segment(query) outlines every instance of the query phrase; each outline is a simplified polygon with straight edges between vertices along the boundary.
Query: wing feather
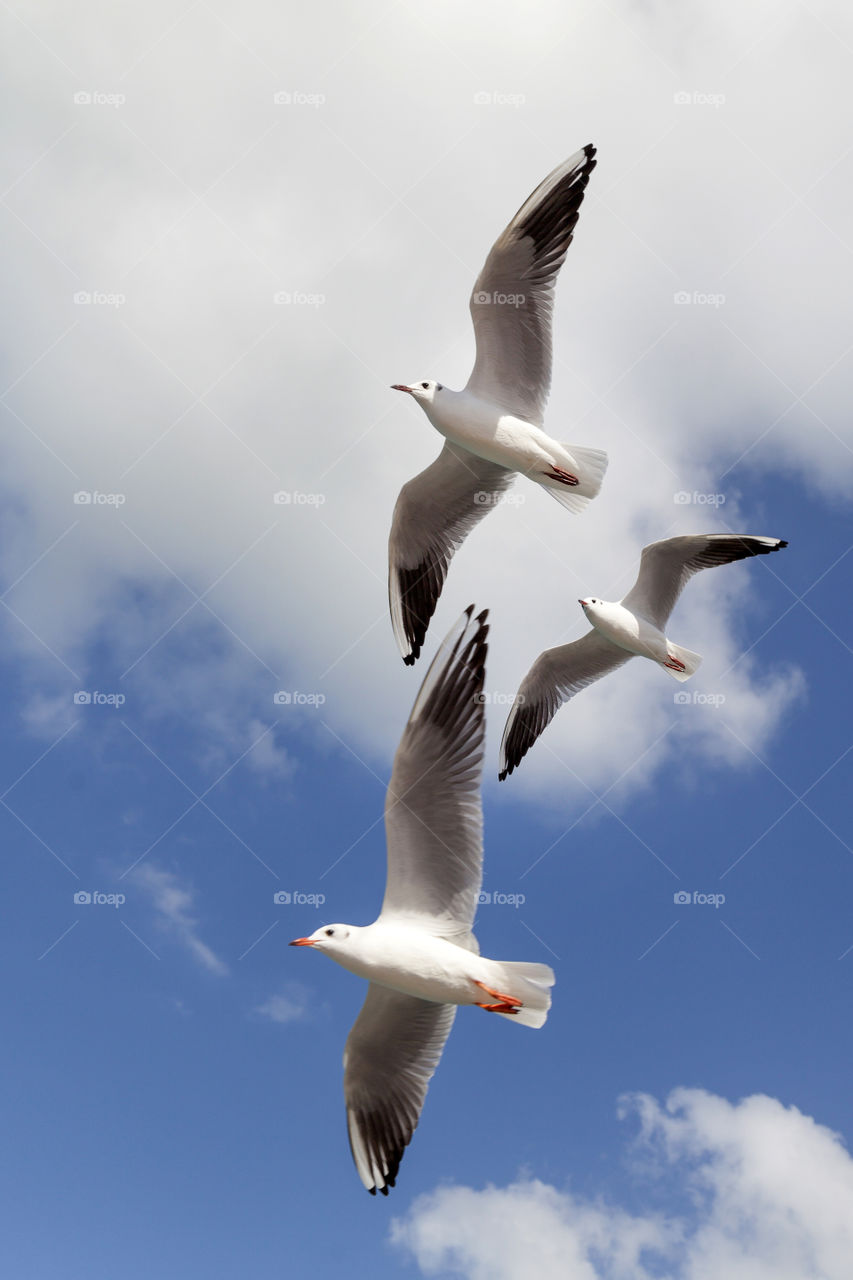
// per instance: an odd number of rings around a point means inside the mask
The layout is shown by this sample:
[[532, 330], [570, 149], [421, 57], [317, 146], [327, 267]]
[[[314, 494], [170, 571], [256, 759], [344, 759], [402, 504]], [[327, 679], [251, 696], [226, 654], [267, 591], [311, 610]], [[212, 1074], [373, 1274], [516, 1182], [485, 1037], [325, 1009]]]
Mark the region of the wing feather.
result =
[[541, 425], [550, 388], [552, 359], [552, 315], [556, 279], [570, 245], [588, 181], [596, 164], [594, 147], [589, 144], [552, 172], [530, 195], [493, 246], [475, 284], [469, 303], [476, 337], [476, 360], [467, 388], [533, 424]]
[[517, 473], [485, 460], [448, 441], [436, 461], [404, 486], [395, 507], [389, 543], [389, 602], [394, 633], [406, 665], [412, 665], [418, 657], [447, 573], [451, 558], [471, 529], [483, 518], [512, 483]]
[[784, 540], [763, 536], [710, 534], [680, 536], [651, 544], [643, 550], [637, 581], [621, 603], [633, 612], [640, 614], [663, 631], [683, 588], [692, 576], [700, 570], [730, 563], [746, 558], [778, 551], [788, 545]]
[[543, 652], [533, 665], [520, 686], [505, 726], [500, 752], [499, 779], [503, 780], [516, 768], [550, 722], [562, 704], [601, 677], [627, 662], [633, 655], [613, 643], [596, 630], [592, 630], [578, 641]]
[[471, 605], [442, 645], [425, 678], [397, 750], [386, 799], [387, 885], [380, 918], [399, 917], [417, 918], [421, 926], [442, 936], [468, 938], [482, 878], [482, 813], [480, 793], [484, 739], [484, 705], [482, 696], [488, 633], [485, 611], [474, 619]]
[[419, 1121], [430, 1080], [438, 1064], [455, 1017], [456, 1006], [425, 1001], [370, 982], [366, 999], [348, 1038], [344, 1054], [344, 1090], [350, 1146], [355, 1166], [364, 1186], [375, 1195], [377, 1189], [385, 1195], [394, 1186], [401, 1159]]

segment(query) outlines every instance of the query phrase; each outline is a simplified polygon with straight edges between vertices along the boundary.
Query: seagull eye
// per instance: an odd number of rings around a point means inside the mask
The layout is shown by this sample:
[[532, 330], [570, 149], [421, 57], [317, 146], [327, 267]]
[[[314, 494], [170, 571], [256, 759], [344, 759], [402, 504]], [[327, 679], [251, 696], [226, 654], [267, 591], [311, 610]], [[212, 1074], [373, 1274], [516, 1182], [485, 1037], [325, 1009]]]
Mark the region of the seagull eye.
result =
[[421, 385], [423, 389], [428, 389], [429, 384], [427, 382], [423, 382]]
[[329, 928], [325, 930], [326, 936], [330, 937], [335, 935], [334, 934], [334, 929], [330, 928]]

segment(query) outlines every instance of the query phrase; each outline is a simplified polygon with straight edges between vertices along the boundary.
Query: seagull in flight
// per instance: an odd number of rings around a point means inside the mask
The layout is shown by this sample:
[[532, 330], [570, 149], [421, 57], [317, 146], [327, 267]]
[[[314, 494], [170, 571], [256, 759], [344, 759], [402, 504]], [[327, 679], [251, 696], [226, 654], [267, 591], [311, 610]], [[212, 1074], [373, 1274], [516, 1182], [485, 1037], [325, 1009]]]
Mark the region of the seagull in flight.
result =
[[389, 544], [389, 600], [393, 630], [405, 664], [412, 665], [418, 657], [454, 552], [477, 522], [504, 498], [518, 471], [539, 484], [571, 511], [578, 512], [599, 492], [608, 458], [601, 450], [560, 443], [542, 429], [552, 370], [552, 314], [556, 279], [571, 242], [587, 183], [596, 163], [594, 146], [588, 145], [554, 170], [528, 198], [492, 247], [469, 299], [476, 340], [476, 362], [465, 389], [456, 392], [431, 379], [392, 387], [411, 396], [446, 442], [436, 461], [403, 486], [395, 506]]
[[329, 924], [289, 944], [317, 950], [369, 982], [366, 1000], [347, 1040], [344, 1056], [344, 1089], [350, 1145], [358, 1176], [372, 1195], [394, 1186], [400, 1161], [418, 1123], [429, 1082], [437, 1066], [459, 1005], [472, 1005], [530, 1027], [542, 1027], [547, 1016], [555, 973], [545, 964], [497, 961], [481, 957], [472, 926], [482, 879], [482, 815], [480, 794], [484, 739], [483, 689], [488, 629], [485, 611], [472, 620], [471, 605], [443, 644], [426, 675], [396, 753], [385, 805], [387, 848], [387, 887], [378, 920], [367, 926]]
[[592, 628], [581, 640], [542, 652], [527, 674], [516, 695], [504, 731], [500, 752], [499, 779], [504, 780], [518, 765], [564, 702], [637, 655], [654, 661], [679, 681], [686, 681], [699, 667], [702, 656], [673, 643], [665, 634], [666, 625], [684, 586], [697, 571], [777, 551], [789, 545], [782, 539], [760, 536], [710, 534], [680, 536], [650, 544], [643, 550], [637, 581], [621, 602], [608, 602], [594, 597], [578, 600]]

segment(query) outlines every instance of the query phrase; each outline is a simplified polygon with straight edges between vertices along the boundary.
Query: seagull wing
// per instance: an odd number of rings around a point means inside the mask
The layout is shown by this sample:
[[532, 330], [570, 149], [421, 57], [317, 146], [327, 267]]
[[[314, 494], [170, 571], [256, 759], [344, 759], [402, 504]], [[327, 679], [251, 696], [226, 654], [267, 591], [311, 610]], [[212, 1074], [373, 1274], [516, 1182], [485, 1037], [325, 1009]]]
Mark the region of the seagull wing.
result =
[[466, 389], [504, 407], [506, 411], [534, 424], [541, 425], [550, 388], [552, 359], [552, 317], [555, 282], [570, 245], [589, 177], [596, 163], [594, 146], [588, 145], [552, 172], [527, 199], [493, 247], [473, 288], [470, 304], [476, 339], [476, 361]]
[[635, 584], [621, 602], [629, 610], [644, 617], [663, 631], [678, 598], [688, 581], [698, 571], [750, 557], [774, 552], [789, 545], [784, 540], [762, 536], [710, 534], [680, 536], [651, 544], [643, 550], [639, 573]]
[[387, 881], [380, 919], [405, 919], [436, 935], [446, 937], [473, 950], [477, 946], [470, 934], [482, 877], [482, 812], [480, 795], [484, 742], [484, 705], [482, 697], [488, 630], [486, 610], [474, 619], [471, 605], [444, 641], [423, 682], [396, 753], [385, 805], [387, 848]]
[[419, 1120], [430, 1080], [438, 1064], [455, 1017], [456, 1006], [426, 1001], [370, 982], [365, 1002], [348, 1038], [344, 1054], [344, 1090], [350, 1146], [360, 1179], [372, 1195], [379, 1189], [385, 1196], [394, 1184], [400, 1162]]
[[516, 768], [564, 702], [601, 677], [627, 662], [634, 655], [617, 646], [595, 629], [577, 641], [544, 651], [533, 665], [519, 688], [504, 730], [500, 751], [499, 777], [501, 781]]
[[436, 461], [402, 487], [395, 507], [389, 543], [389, 602], [394, 633], [406, 664], [411, 666], [418, 657], [454, 552], [473, 528], [511, 485], [517, 473], [485, 460], [448, 441]]

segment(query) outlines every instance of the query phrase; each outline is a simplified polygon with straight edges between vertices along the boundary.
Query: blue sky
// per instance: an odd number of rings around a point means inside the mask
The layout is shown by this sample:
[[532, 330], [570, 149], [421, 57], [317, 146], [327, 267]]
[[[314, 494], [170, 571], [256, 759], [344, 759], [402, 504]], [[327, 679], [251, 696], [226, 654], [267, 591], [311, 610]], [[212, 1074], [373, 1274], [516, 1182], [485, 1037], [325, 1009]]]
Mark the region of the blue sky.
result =
[[[842, 1280], [850, 1253], [853, 834], [851, 824], [849, 296], [851, 164], [842, 125], [853, 30], [839, 6], [684, 6], [677, 19], [632, 6], [543, 7], [522, 30], [512, 9], [335, 8], [335, 22], [255, 3], [114, 14], [21, 4], [7, 13], [12, 132], [2, 211], [12, 296], [4, 333], [2, 770], [7, 1056], [6, 1271], [19, 1277], [162, 1277], [374, 1274], [692, 1280], [742, 1267], [743, 1280]], [[341, 1050], [364, 994], [357, 978], [286, 942], [328, 920], [371, 921], [384, 888], [383, 797], [394, 749], [436, 642], [469, 602], [491, 609], [484, 890], [476, 928], [484, 954], [552, 963], [558, 978], [548, 1024], [536, 1033], [470, 1010], [460, 1013], [392, 1196], [368, 1198], [349, 1160], [341, 1088]], [[466, 295], [491, 241], [539, 178], [589, 139], [601, 156], [558, 290], [554, 390], [546, 424], [558, 437], [609, 449], [612, 465], [600, 498], [580, 521], [528, 487], [482, 524], [456, 558], [419, 666], [405, 670], [394, 648], [385, 594], [385, 539], [398, 487], [436, 454], [438, 440], [387, 385], [423, 375], [464, 382], [472, 351]], [[626, 589], [645, 541], [702, 529], [778, 535], [791, 543], [781, 555], [700, 575], [677, 607], [670, 633], [706, 660], [685, 687], [636, 662], [571, 703], [508, 782], [495, 780], [506, 701], [539, 651], [582, 630], [577, 596]], [[676, 904], [677, 892], [726, 898]]]

